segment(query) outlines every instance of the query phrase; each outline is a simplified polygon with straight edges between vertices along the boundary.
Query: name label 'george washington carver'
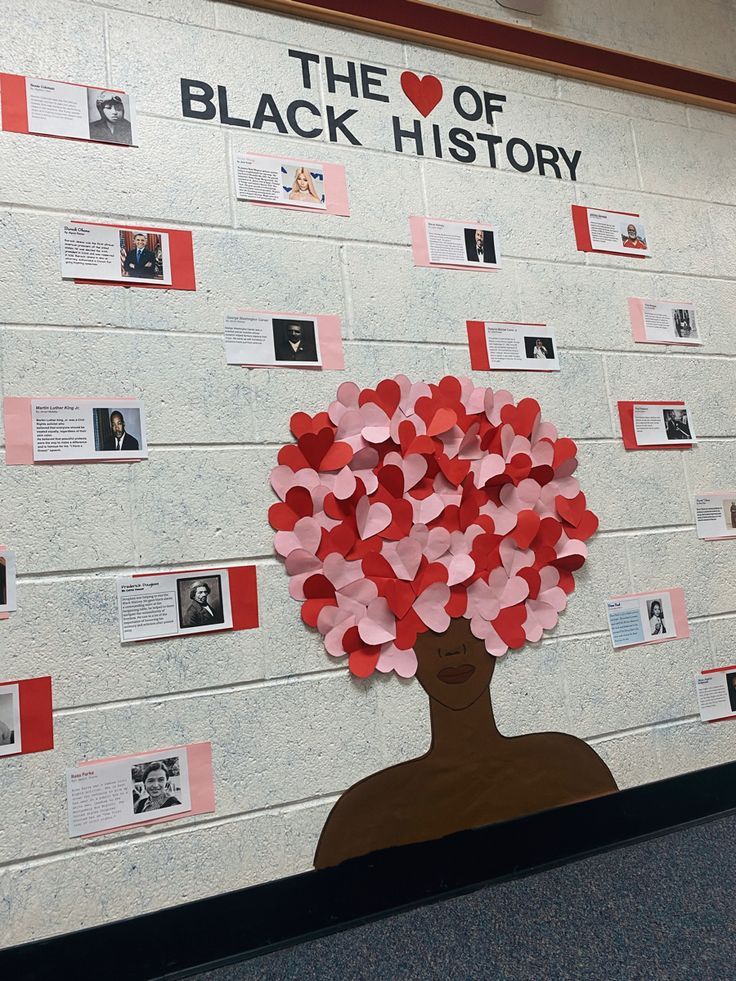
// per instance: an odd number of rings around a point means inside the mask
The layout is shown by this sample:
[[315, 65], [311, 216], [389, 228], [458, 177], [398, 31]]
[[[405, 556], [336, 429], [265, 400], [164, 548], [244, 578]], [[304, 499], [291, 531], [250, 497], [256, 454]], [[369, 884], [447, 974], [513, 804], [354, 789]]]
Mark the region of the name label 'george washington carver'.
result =
[[[395, 69], [362, 63], [290, 49], [287, 69], [293, 72], [294, 87], [304, 91], [292, 99], [264, 92], [244, 106], [231, 103], [227, 87], [199, 79], [180, 78], [182, 116], [207, 121], [219, 119], [220, 124], [357, 146], [363, 146], [361, 111], [370, 102], [372, 129], [378, 103], [400, 102], [399, 113], [386, 110], [387, 141], [396, 152], [506, 169], [576, 182], [582, 151], [499, 134], [499, 119], [508, 97], [465, 84], [445, 83], [431, 75], [418, 76], [409, 71], [401, 72], [396, 86]], [[427, 118], [439, 106], [444, 123], [429, 122]], [[333, 100], [323, 104], [319, 93], [321, 83]], [[405, 111], [408, 103], [424, 118]]]

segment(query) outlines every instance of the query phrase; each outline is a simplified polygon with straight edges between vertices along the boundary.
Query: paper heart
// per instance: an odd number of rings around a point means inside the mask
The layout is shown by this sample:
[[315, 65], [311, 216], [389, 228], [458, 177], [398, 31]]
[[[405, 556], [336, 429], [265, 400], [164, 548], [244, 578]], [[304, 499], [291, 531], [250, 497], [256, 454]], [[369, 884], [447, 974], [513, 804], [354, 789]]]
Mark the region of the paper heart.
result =
[[379, 587], [379, 593], [386, 599], [393, 614], [399, 620], [405, 616], [414, 603], [416, 595], [410, 583], [393, 580], [383, 580]]
[[[349, 616], [324, 634], [324, 644], [325, 648], [330, 655], [334, 657], [344, 657], [346, 653], [344, 647], [344, 636], [347, 630], [356, 625], [354, 617]], [[320, 623], [324, 612], [323, 610], [317, 623]]]
[[439, 516], [445, 508], [445, 502], [436, 494], [432, 494], [421, 500], [410, 498], [413, 511], [413, 519], [415, 524], [427, 524]]
[[427, 588], [417, 598], [413, 606], [414, 611], [427, 628], [441, 634], [449, 627], [450, 619], [444, 608], [450, 597], [450, 591], [447, 585], [440, 583], [434, 583]]
[[396, 636], [396, 626], [394, 616], [385, 598], [380, 596], [369, 604], [366, 614], [358, 623], [358, 630], [361, 640], [370, 645], [380, 645], [394, 640]]
[[311, 490], [319, 485], [320, 481], [319, 475], [310, 468], [305, 468], [295, 472], [289, 466], [277, 466], [271, 471], [270, 478], [271, 485], [277, 495], [284, 501], [289, 490], [298, 486]]
[[451, 460], [443, 453], [437, 457], [437, 461], [442, 472], [445, 476], [453, 485], [457, 486], [463, 481], [470, 471], [470, 461], [456, 459]]
[[439, 103], [443, 96], [443, 87], [439, 79], [432, 75], [424, 75], [421, 79], [412, 71], [403, 71], [400, 77], [400, 81], [402, 89], [409, 100], [425, 119]]
[[478, 464], [473, 464], [473, 471], [476, 478], [476, 486], [481, 487], [489, 480], [496, 476], [503, 473], [505, 469], [505, 460], [500, 454], [489, 454], [481, 459]]
[[355, 491], [356, 487], [356, 479], [354, 474], [348, 467], [344, 467], [338, 474], [333, 485], [333, 494], [339, 500], [343, 501], [349, 499]]
[[597, 530], [599, 525], [599, 521], [596, 515], [590, 511], [585, 511], [582, 517], [576, 527], [567, 529], [566, 532], [569, 538], [585, 541], [591, 537]]
[[512, 536], [521, 549], [527, 549], [535, 537], [539, 529], [541, 521], [539, 516], [534, 510], [523, 510], [518, 513], [516, 525], [512, 533]]
[[553, 468], [556, 469], [564, 462], [575, 457], [577, 452], [576, 444], [570, 438], [564, 437], [557, 440], [554, 446]]
[[278, 531], [274, 538], [274, 543], [277, 553], [285, 557], [296, 549], [301, 549], [315, 555], [320, 545], [322, 530], [319, 524], [314, 518], [305, 517], [298, 520], [291, 531]]
[[337, 591], [364, 577], [360, 561], [347, 561], [339, 553], [332, 553], [325, 558], [323, 565], [324, 574], [334, 586]]
[[537, 401], [531, 398], [524, 398], [515, 406], [511, 404], [505, 405], [501, 411], [501, 420], [511, 426], [516, 434], [525, 437], [530, 436], [540, 413], [540, 407]]
[[364, 540], [378, 534], [390, 525], [392, 518], [391, 510], [386, 504], [382, 503], [371, 504], [367, 497], [362, 497], [357, 505], [355, 514], [359, 537]]
[[529, 594], [529, 584], [525, 579], [519, 576], [514, 576], [508, 580], [499, 599], [502, 610], [508, 607], [511, 607], [523, 602]]
[[385, 466], [397, 466], [402, 472], [404, 479], [404, 490], [407, 491], [413, 488], [426, 474], [428, 467], [427, 460], [422, 456], [418, 454], [412, 454], [405, 458], [400, 456], [397, 452], [389, 452], [384, 459]]
[[582, 541], [574, 540], [567, 541], [557, 552], [556, 558], [552, 563], [558, 568], [570, 572], [575, 571], [583, 565], [587, 556], [587, 549]]
[[306, 574], [312, 574], [322, 569], [322, 562], [316, 555], [302, 548], [295, 548], [286, 556], [285, 563], [285, 567], [289, 576], [294, 577], [303, 576]]
[[417, 658], [413, 649], [401, 650], [393, 643], [382, 646], [376, 668], [379, 672], [387, 673], [393, 670], [398, 676], [405, 678], [413, 678], [417, 668]]
[[472, 558], [467, 554], [459, 554], [452, 556], [447, 564], [448, 572], [448, 578], [447, 583], [449, 587], [463, 582], [471, 576], [475, 571], [475, 564]]
[[512, 540], [507, 538], [502, 541], [499, 546], [499, 553], [503, 567], [506, 572], [507, 576], [512, 577], [521, 569], [534, 564], [535, 558], [535, 552], [529, 549], [525, 550], [518, 549]]
[[561, 518], [573, 526], [577, 526], [582, 518], [586, 507], [586, 499], [584, 493], [580, 492], [573, 498], [568, 498], [558, 495], [555, 499], [555, 506]]
[[395, 543], [386, 543], [383, 550], [386, 559], [400, 580], [414, 581], [422, 558], [422, 547], [417, 540], [410, 538], [405, 538]]
[[368, 677], [374, 670], [380, 654], [380, 645], [367, 645], [360, 637], [357, 625], [348, 629], [343, 636], [343, 648], [349, 656], [349, 666], [352, 673], [359, 677]]
[[362, 559], [362, 568], [364, 575], [374, 580], [381, 579], [386, 579], [393, 580], [394, 576], [394, 572], [392, 567], [384, 556], [385, 555], [375, 552], [371, 552]]

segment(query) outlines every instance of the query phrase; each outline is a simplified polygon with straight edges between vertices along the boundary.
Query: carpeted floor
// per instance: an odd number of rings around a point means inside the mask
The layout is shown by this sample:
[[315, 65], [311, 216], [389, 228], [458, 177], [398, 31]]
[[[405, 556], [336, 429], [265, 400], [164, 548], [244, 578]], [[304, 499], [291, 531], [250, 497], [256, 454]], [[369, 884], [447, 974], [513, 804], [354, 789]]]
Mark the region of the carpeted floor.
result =
[[196, 976], [197, 981], [401, 981], [463, 981], [468, 978], [496, 981], [564, 981], [587, 978], [603, 981], [715, 981], [736, 978], [736, 815], [514, 881], [504, 883]]

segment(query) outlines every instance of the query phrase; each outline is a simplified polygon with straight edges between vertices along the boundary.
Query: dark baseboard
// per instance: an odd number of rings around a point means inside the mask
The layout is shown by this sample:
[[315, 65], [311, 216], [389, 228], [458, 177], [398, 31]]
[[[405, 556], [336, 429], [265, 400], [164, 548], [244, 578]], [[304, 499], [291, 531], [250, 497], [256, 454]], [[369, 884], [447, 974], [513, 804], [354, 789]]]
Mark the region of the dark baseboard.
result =
[[1, 976], [26, 981], [92, 976], [118, 981], [181, 977], [200, 969], [221, 965], [352, 926], [401, 910], [472, 890], [486, 884], [517, 877], [714, 818], [736, 810], [736, 766], [733, 762], [476, 830], [461, 832], [440, 840], [386, 850], [325, 870], [313, 871], [115, 923], [0, 951]]

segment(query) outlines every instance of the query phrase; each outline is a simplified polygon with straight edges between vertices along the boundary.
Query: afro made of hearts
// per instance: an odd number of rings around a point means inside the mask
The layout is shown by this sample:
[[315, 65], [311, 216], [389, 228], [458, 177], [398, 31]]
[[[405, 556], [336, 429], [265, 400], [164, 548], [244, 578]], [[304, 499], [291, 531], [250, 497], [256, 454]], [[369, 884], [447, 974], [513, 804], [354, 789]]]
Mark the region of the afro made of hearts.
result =
[[575, 585], [573, 573], [586, 562], [586, 541], [599, 526], [576, 480], [576, 445], [541, 418], [539, 403], [528, 397], [515, 404], [510, 392], [475, 387], [470, 379], [447, 376], [437, 384], [415, 382], [400, 374], [363, 390], [351, 382], [342, 383], [327, 411], [292, 415], [291, 429], [296, 441], [283, 446], [269, 480], [279, 500], [268, 510], [277, 552], [284, 558], [291, 596], [300, 602], [303, 622], [319, 631], [330, 656], [347, 659], [352, 674], [366, 678], [376, 670], [411, 677], [416, 671], [415, 641], [422, 631], [446, 631], [452, 617], [467, 617], [471, 631], [494, 657], [540, 639], [544, 631], [553, 628]]

